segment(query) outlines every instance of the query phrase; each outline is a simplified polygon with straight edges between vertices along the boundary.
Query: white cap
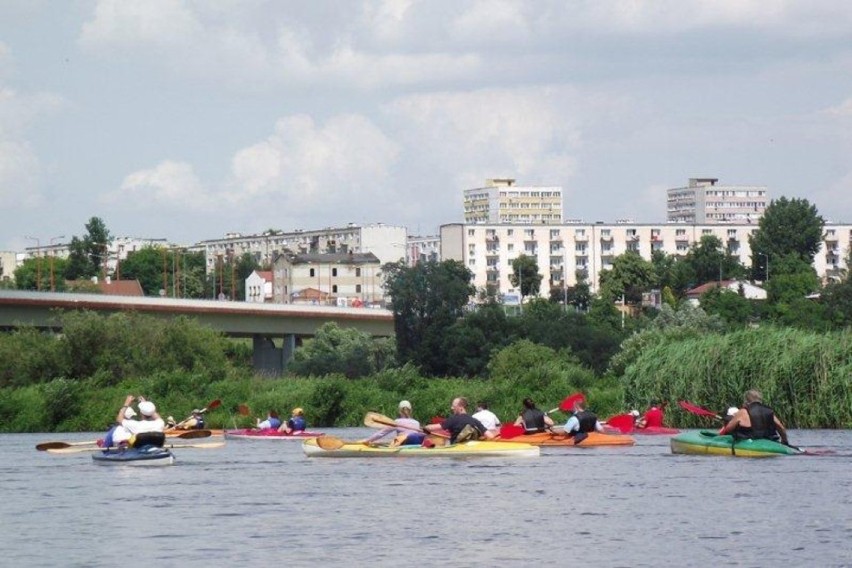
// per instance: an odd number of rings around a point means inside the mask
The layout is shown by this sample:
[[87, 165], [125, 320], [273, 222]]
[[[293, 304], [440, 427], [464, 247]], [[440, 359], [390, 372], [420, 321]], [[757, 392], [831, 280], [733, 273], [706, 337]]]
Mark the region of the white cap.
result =
[[124, 418], [127, 419], [133, 419], [137, 414], [132, 407], [129, 406], [125, 409], [124, 414]]
[[737, 407], [729, 407], [727, 410], [726, 415], [728, 416], [732, 416], [736, 414], [739, 410], [739, 408]]
[[639, 417], [640, 415], [639, 411], [634, 409], [635, 410], [631, 410], [630, 414], [635, 417]]
[[410, 410], [413, 408], [412, 407], [411, 403], [407, 400], [403, 400], [398, 404], [399, 409], [400, 409], [406, 408]]
[[156, 408], [153, 402], [147, 401], [143, 401], [138, 404], [139, 411], [142, 415], [147, 417], [153, 416], [156, 411]]

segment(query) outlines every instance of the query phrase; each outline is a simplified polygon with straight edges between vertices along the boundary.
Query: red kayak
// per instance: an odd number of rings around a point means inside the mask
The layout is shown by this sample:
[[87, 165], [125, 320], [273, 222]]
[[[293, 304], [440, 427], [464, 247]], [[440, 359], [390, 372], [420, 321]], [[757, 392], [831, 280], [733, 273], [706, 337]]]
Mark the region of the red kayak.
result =
[[303, 440], [317, 437], [324, 434], [320, 432], [302, 431], [289, 434], [273, 429], [238, 429], [234, 430], [225, 430], [224, 435], [226, 439], [266, 440]]

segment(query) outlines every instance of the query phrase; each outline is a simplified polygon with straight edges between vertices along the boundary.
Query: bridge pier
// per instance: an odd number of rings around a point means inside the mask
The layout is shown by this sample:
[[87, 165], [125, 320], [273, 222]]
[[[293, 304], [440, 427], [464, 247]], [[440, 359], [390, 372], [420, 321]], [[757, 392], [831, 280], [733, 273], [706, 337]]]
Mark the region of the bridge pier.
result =
[[259, 374], [263, 374], [273, 376], [278, 376], [282, 375], [287, 365], [292, 358], [296, 347], [296, 336], [292, 334], [284, 335], [281, 349], [276, 347], [273, 338], [255, 333], [253, 336], [253, 348], [252, 361], [254, 370]]

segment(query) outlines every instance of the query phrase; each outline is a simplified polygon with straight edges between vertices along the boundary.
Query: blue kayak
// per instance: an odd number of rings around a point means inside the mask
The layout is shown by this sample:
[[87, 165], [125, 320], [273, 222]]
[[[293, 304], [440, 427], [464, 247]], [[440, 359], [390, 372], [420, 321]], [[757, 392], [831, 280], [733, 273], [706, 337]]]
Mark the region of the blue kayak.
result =
[[101, 452], [94, 453], [91, 458], [98, 464], [142, 465], [147, 466], [173, 465], [174, 461], [174, 456], [171, 451], [165, 448], [150, 445], [146, 445], [138, 448], [132, 447], [105, 450]]

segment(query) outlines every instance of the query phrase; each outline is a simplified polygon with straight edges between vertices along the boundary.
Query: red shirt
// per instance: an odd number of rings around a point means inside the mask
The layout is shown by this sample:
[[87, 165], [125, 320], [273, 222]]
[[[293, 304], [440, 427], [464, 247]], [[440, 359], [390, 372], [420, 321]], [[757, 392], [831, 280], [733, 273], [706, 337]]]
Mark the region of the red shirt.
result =
[[662, 427], [664, 415], [662, 409], [656, 407], [652, 407], [647, 410], [644, 416], [645, 420], [645, 427]]

